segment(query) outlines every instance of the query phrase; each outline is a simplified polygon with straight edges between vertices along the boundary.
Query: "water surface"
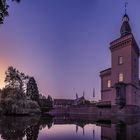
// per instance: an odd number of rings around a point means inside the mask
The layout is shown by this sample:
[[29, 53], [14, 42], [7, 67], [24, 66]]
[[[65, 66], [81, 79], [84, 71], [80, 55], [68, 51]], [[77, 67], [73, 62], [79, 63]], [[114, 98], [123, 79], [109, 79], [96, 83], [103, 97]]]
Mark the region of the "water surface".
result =
[[140, 126], [139, 117], [114, 117], [108, 118], [110, 117], [90, 116], [59, 116], [55, 117], [47, 116], [40, 117], [40, 116], [32, 116], [28, 117], [1, 117], [0, 120], [0, 134], [1, 140], [139, 140], [140, 138]]

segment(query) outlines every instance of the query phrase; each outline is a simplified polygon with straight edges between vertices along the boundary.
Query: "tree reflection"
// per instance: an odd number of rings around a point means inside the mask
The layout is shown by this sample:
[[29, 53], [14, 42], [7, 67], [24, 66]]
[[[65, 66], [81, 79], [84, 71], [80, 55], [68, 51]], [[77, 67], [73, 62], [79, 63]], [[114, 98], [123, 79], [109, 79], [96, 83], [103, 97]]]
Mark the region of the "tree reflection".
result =
[[53, 117], [49, 115], [46, 117], [47, 116], [41, 117], [39, 124], [40, 124], [40, 130], [45, 128], [47, 126], [49, 130], [52, 126], [53, 122]]
[[40, 118], [40, 116], [29, 116], [27, 117], [1, 117], [0, 120], [0, 130], [1, 138], [7, 140], [22, 140], [26, 135], [27, 140], [37, 140], [39, 132], [39, 130], [45, 128], [47, 125], [49, 129], [52, 125], [52, 117], [48, 117], [46, 116], [44, 120], [44, 118]]
[[0, 120], [0, 129], [1, 137], [6, 140], [11, 140], [20, 139], [18, 140], [22, 139], [23, 136], [24, 138], [25, 133], [24, 131], [27, 124], [23, 118], [20, 119], [12, 117], [2, 117]]
[[27, 140], [37, 140], [39, 132], [39, 124], [38, 124], [34, 126], [30, 126], [30, 127], [26, 129], [26, 132]]

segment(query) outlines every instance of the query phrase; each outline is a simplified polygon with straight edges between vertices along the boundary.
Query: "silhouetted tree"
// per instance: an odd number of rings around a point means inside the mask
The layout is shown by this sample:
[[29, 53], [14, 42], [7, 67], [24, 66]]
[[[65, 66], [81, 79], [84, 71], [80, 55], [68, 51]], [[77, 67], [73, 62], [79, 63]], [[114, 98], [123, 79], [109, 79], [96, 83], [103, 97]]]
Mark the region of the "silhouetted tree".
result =
[[39, 94], [39, 99], [46, 99], [46, 96], [45, 96], [41, 94]]
[[[9, 15], [8, 11], [9, 5], [7, 3], [8, 0], [0, 0], [0, 24], [3, 24], [4, 18]], [[12, 0], [10, 1], [20, 2], [20, 0]]]
[[26, 94], [30, 99], [38, 102], [39, 98], [39, 93], [36, 81], [35, 81], [34, 77], [30, 77], [28, 82], [27, 85], [27, 93]]
[[8, 66], [8, 69], [5, 74], [6, 74], [5, 80], [6, 86], [7, 87], [14, 88], [18, 88], [23, 91], [24, 82], [28, 79], [28, 76], [25, 76], [25, 74], [21, 72], [19, 72], [15, 67], [14, 69], [11, 65], [9, 68]]
[[33, 94], [34, 96], [31, 96], [31, 98], [30, 100], [28, 99], [27, 98], [24, 91], [24, 88], [27, 88], [27, 82], [29, 79], [29, 77], [24, 74], [25, 73], [20, 72], [16, 69], [11, 66], [10, 66], [6, 72], [6, 76], [5, 80], [6, 84], [5, 89], [4, 87], [0, 93], [1, 100], [0, 103], [0, 113], [5, 114], [24, 114], [37, 113], [41, 113], [40, 108], [37, 102], [36, 101], [32, 101], [35, 100], [37, 100], [39, 96], [37, 86], [35, 81], [34, 78], [30, 78], [29, 84], [28, 87], [28, 91], [31, 95]]
[[48, 107], [52, 107], [53, 105], [53, 101], [51, 96], [49, 94], [47, 99], [47, 101], [46, 99], [47, 105]]
[[[18, 111], [16, 111], [17, 109], [15, 111], [15, 108], [18, 108], [20, 107], [20, 111], [21, 110], [21, 106], [19, 101], [24, 101], [26, 97], [25, 96], [21, 90], [16, 88], [10, 88], [6, 87], [8, 88], [3, 88], [1, 95], [1, 99], [0, 106], [2, 109], [2, 114], [14, 114]], [[24, 106], [23, 104], [22, 106]], [[21, 103], [22, 105], [22, 102]]]
[[40, 94], [39, 97], [40, 97], [38, 103], [42, 112], [43, 114], [43, 112], [47, 112], [51, 110], [53, 106], [53, 100], [51, 96], [49, 94], [47, 98], [44, 96]]

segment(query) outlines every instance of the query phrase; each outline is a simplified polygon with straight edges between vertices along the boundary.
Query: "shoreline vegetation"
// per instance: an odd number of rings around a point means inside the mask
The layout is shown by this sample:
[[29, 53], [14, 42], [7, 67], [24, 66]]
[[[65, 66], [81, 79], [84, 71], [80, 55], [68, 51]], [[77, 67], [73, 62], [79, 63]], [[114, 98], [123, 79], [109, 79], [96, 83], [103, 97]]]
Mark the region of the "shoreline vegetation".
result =
[[26, 115], [31, 115], [40, 114], [52, 108], [52, 102], [53, 104], [52, 97], [48, 95], [48, 98], [41, 94], [39, 94], [39, 90], [38, 89], [37, 84], [34, 78], [24, 74], [24, 73], [18, 71], [17, 69], [10, 66], [5, 73], [5, 86], [4, 88], [0, 90], [0, 114], [3, 115], [19, 116]]

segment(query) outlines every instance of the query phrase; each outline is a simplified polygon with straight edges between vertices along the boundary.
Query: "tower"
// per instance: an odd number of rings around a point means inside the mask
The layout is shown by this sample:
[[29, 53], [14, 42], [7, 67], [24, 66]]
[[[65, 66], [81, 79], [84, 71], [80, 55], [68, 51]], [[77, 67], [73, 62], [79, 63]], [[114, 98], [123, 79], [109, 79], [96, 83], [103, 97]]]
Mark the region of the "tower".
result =
[[139, 99], [140, 101], [139, 94], [140, 96], [139, 90], [140, 86], [139, 85], [139, 49], [131, 30], [131, 28], [129, 22], [129, 18], [127, 14], [125, 13], [122, 19], [122, 24], [120, 30], [120, 37], [110, 43], [111, 59], [111, 68], [105, 70], [100, 72], [101, 82], [101, 101], [110, 101], [112, 105], [118, 105], [122, 107], [126, 105], [135, 105], [140, 106]]

